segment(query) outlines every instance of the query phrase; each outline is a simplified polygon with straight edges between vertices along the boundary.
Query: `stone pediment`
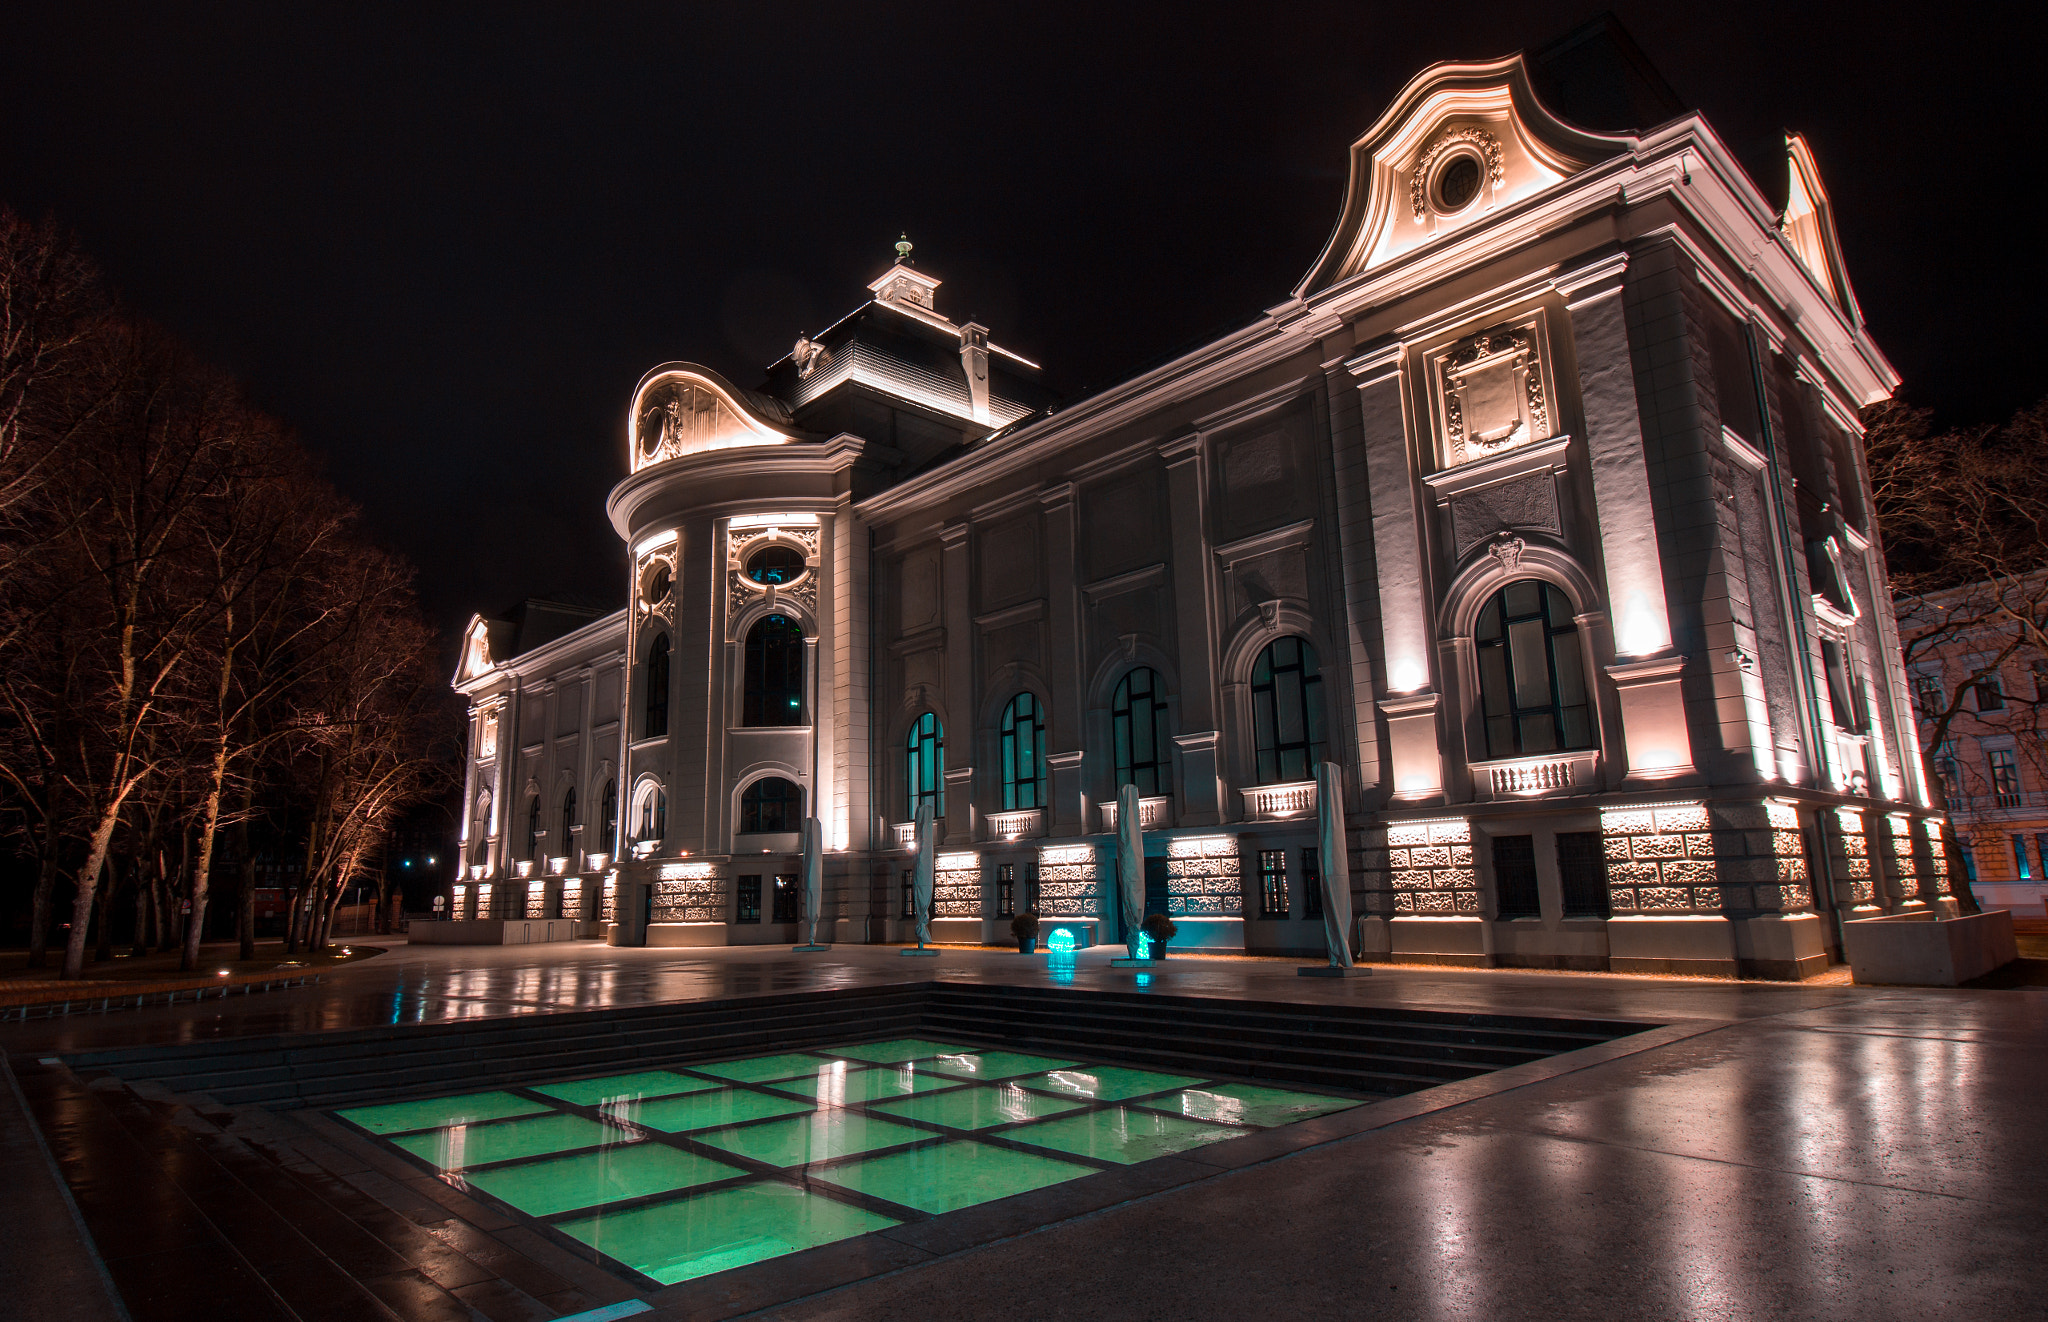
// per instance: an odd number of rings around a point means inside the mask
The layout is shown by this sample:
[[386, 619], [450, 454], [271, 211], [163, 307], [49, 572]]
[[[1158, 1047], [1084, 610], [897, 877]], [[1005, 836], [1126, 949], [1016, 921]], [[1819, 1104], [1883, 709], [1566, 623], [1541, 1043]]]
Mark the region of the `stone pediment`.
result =
[[1430, 244], [1438, 238], [1473, 225], [1634, 144], [1631, 137], [1590, 133], [1564, 123], [1540, 103], [1531, 86], [1523, 57], [1519, 54], [1486, 63], [1441, 63], [1417, 76], [1353, 147], [1345, 207], [1331, 240], [1295, 294], [1304, 297]]

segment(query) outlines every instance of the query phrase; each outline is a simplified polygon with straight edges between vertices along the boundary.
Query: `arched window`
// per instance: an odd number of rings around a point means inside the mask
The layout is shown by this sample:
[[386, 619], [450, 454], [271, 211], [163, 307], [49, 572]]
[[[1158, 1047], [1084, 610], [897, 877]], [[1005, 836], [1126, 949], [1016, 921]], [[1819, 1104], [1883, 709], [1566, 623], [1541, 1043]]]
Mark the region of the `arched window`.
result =
[[799, 830], [802, 814], [802, 790], [787, 779], [770, 777], [751, 783], [741, 797], [739, 832], [744, 833], [794, 833]]
[[670, 642], [664, 633], [657, 637], [650, 646], [645, 671], [643, 737], [651, 738], [666, 735], [668, 726], [670, 651]]
[[933, 712], [925, 712], [911, 724], [906, 741], [906, 799], [907, 817], [914, 818], [920, 802], [932, 802], [935, 817], [943, 818], [945, 812], [943, 728]]
[[636, 793], [633, 838], [637, 842], [662, 840], [665, 836], [666, 822], [666, 793], [659, 784], [650, 780], [642, 783]]
[[755, 623], [748, 633], [745, 645], [742, 725], [752, 726], [786, 726], [803, 724], [804, 635], [801, 626], [786, 616], [772, 613]]
[[615, 780], [608, 780], [605, 784], [601, 800], [602, 834], [597, 852], [608, 852], [614, 849], [617, 835], [618, 817], [617, 787]]
[[523, 859], [532, 860], [538, 858], [538, 848], [541, 831], [541, 801], [538, 793], [529, 797], [526, 816], [527, 822]]
[[560, 832], [557, 849], [559, 855], [566, 855], [570, 852], [574, 838], [574, 828], [576, 824], [576, 793], [574, 787], [570, 785], [565, 791], [561, 808], [560, 825]]
[[492, 811], [492, 794], [486, 789], [479, 792], [476, 806], [475, 821], [471, 837], [471, 863], [482, 863], [489, 860], [489, 838], [493, 824]]
[[1017, 694], [1005, 708], [1000, 728], [1000, 753], [1002, 776], [1002, 809], [1009, 810], [1043, 807], [1045, 802], [1043, 751], [1044, 732], [1043, 711], [1035, 695], [1027, 691]]
[[1148, 667], [1139, 667], [1126, 674], [1116, 687], [1112, 702], [1112, 724], [1116, 785], [1136, 784], [1143, 796], [1153, 797], [1171, 794], [1170, 736], [1164, 687], [1157, 672]]
[[1523, 580], [1505, 586], [1489, 600], [1479, 616], [1474, 635], [1489, 758], [1504, 758], [1594, 747], [1598, 739], [1586, 683], [1579, 633], [1569, 601], [1558, 589], [1537, 580]]
[[1289, 636], [1274, 640], [1260, 654], [1253, 670], [1251, 687], [1257, 783], [1264, 784], [1305, 781], [1313, 778], [1315, 765], [1325, 757], [1322, 684], [1313, 647], [1301, 638]]

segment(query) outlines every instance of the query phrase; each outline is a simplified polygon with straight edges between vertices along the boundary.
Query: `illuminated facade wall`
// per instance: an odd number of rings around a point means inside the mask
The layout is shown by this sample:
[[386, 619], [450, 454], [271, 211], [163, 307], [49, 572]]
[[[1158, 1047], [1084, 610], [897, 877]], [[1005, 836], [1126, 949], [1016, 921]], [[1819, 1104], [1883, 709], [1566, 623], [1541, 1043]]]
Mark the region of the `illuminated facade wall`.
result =
[[[479, 619], [457, 684], [473, 701], [472, 798], [486, 849], [471, 881], [516, 877], [513, 750], [551, 776], [571, 736], [491, 726], [574, 665], [621, 674], [610, 708], [589, 710], [577, 782], [609, 738], [622, 826], [603, 852], [624, 941], [788, 940], [794, 930], [746, 909], [734, 878], [794, 871], [796, 838], [747, 806], [780, 781], [824, 824], [828, 937], [902, 940], [901, 884], [916, 798], [931, 797], [943, 830], [938, 911], [949, 939], [1004, 939], [1003, 894], [1116, 940], [1109, 830], [1119, 784], [1139, 784], [1156, 897], [1184, 926], [1175, 946], [1314, 952], [1322, 935], [1307, 906], [1316, 840], [1316, 761], [1343, 768], [1359, 951], [1366, 959], [1805, 976], [1824, 968], [1838, 919], [1943, 902], [1855, 415], [1897, 382], [1861, 325], [1810, 152], [1788, 139], [1789, 207], [1782, 219], [1698, 117], [1639, 134], [1587, 133], [1550, 114], [1514, 59], [1426, 70], [1358, 141], [1338, 231], [1301, 285], [1257, 323], [1142, 375], [1046, 412], [1034, 365], [939, 311], [937, 278], [901, 262], [872, 284], [873, 301], [797, 345], [754, 392], [686, 362], [649, 372], [629, 407], [629, 475], [608, 503], [628, 558], [629, 607], [538, 656], [507, 654]], [[802, 633], [801, 685], [761, 710], [755, 630], [769, 619]]]

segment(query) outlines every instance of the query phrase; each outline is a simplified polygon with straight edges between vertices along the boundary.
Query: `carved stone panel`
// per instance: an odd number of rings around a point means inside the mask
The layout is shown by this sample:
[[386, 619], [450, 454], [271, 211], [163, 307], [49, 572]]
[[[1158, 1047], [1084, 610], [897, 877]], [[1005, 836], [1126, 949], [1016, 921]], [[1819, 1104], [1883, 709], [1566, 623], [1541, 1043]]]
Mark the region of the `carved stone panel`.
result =
[[1295, 545], [1280, 548], [1233, 563], [1229, 568], [1230, 603], [1233, 614], [1254, 608], [1266, 602], [1284, 600], [1306, 602], [1309, 597], [1307, 555], [1305, 546]]
[[1149, 468], [1117, 476], [1084, 491], [1082, 518], [1086, 550], [1086, 574], [1095, 580], [1171, 558], [1165, 532], [1163, 472]]
[[983, 635], [982, 658], [986, 672], [991, 676], [1012, 663], [1034, 668], [1042, 666], [1041, 622], [1033, 620], [989, 630]]
[[1226, 540], [1298, 520], [1312, 501], [1305, 489], [1303, 453], [1312, 415], [1304, 404], [1276, 417], [1264, 418], [1216, 444], [1219, 490], [1214, 506]]
[[1555, 435], [1555, 413], [1547, 383], [1543, 330], [1541, 314], [1533, 314], [1517, 323], [1497, 326], [1454, 342], [1431, 360], [1445, 465], [1452, 466], [1495, 455]]
[[1560, 536], [1561, 520], [1554, 477], [1548, 470], [1481, 487], [1452, 497], [1448, 503], [1455, 558], [1462, 560], [1470, 551], [1496, 534], [1516, 530], [1532, 530]]
[[936, 623], [940, 607], [939, 578], [939, 553], [936, 548], [927, 547], [907, 555], [900, 566], [900, 630], [907, 634]]
[[[756, 527], [727, 529], [727, 626], [739, 613], [758, 600], [767, 599], [771, 607], [780, 602], [791, 602], [816, 618], [820, 585], [820, 529], [816, 525], [787, 527]], [[759, 583], [747, 572], [747, 564], [757, 553], [774, 545], [795, 550], [803, 559], [803, 571], [790, 581]]]
[[1163, 606], [1163, 585], [1153, 584], [1128, 592], [1107, 595], [1091, 605], [1088, 616], [1091, 643], [1099, 647], [1106, 642], [1130, 635], [1155, 641], [1165, 637], [1165, 616]]
[[1008, 520], [991, 527], [978, 538], [981, 597], [980, 605], [983, 610], [994, 610], [1041, 595], [1039, 580], [1041, 557], [1039, 543], [1039, 518], [1035, 514]]

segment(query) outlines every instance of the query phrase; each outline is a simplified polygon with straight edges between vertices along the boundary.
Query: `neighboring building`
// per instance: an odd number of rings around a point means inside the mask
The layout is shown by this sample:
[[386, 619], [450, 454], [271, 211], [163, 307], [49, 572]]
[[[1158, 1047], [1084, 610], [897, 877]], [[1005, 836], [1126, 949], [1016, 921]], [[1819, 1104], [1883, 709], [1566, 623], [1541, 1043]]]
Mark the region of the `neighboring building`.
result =
[[1789, 137], [1787, 202], [1775, 207], [1695, 114], [1613, 134], [1574, 127], [1537, 95], [1538, 64], [1519, 56], [1425, 70], [1357, 142], [1336, 233], [1297, 289], [1246, 328], [1054, 411], [1030, 363], [940, 313], [939, 280], [901, 259], [855, 313], [797, 346], [751, 391], [687, 362], [651, 370], [632, 393], [625, 444], [631, 470], [607, 504], [629, 557], [627, 608], [536, 646], [510, 621], [474, 620], [456, 684], [472, 706], [460, 914], [603, 917], [621, 944], [786, 943], [798, 937], [797, 828], [815, 814], [827, 845], [826, 939], [904, 940], [908, 825], [920, 800], [944, 823], [937, 906], [940, 939], [1001, 940], [1011, 908], [1030, 902], [1080, 941], [1118, 939], [1109, 834], [1119, 785], [1141, 787], [1151, 899], [1179, 920], [1181, 947], [1318, 951], [1315, 763], [1343, 768], [1359, 950], [1370, 960], [1806, 977], [1825, 968], [1841, 911], [1875, 914], [1932, 904], [1944, 885], [1862, 463], [1858, 409], [1891, 393], [1898, 378], [1864, 330], [1811, 153]]
[[[1905, 647], [1925, 761], [1943, 790], [1961, 858], [1979, 905], [2041, 917], [2048, 898], [2048, 719], [2048, 656], [2026, 643], [2024, 634], [1989, 605], [1995, 585], [1986, 582], [1897, 601], [1895, 610]], [[2029, 601], [2040, 597], [2039, 579], [2019, 585]], [[1926, 747], [1944, 713], [1950, 722], [1935, 746]]]

